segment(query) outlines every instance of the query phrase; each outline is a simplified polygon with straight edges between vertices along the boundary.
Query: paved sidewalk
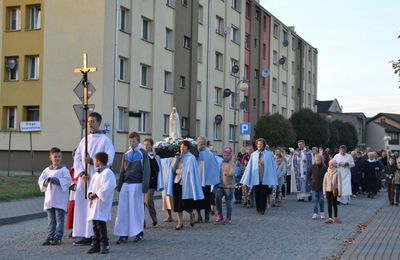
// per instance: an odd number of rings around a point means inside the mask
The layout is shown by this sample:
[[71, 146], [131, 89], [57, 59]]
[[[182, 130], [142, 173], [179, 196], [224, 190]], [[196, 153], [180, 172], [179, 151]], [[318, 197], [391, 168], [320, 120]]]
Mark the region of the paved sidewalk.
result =
[[370, 225], [366, 228], [364, 232], [357, 237], [355, 242], [346, 250], [341, 259], [343, 260], [352, 259], [400, 259], [400, 207], [392, 206], [385, 206], [372, 221]]

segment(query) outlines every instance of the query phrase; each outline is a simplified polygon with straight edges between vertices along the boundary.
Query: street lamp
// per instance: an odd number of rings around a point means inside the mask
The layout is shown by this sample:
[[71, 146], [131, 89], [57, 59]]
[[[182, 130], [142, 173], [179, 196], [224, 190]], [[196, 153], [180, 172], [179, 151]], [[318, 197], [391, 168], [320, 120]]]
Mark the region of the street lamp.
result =
[[382, 139], [384, 139], [386, 151], [387, 153], [388, 162], [389, 161], [390, 155], [389, 151], [390, 151], [389, 143], [391, 140], [392, 139], [391, 136], [386, 136]]

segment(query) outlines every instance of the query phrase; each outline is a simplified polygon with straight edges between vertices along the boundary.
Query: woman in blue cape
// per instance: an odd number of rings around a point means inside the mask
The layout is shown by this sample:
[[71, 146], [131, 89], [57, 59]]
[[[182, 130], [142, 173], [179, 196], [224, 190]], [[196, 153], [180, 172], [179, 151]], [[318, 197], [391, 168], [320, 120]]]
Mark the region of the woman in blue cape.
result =
[[[193, 213], [194, 205], [194, 201], [204, 199], [204, 197], [200, 180], [197, 162], [195, 157], [189, 152], [191, 144], [185, 140], [181, 142], [180, 147], [181, 154], [176, 156], [172, 166], [173, 174], [170, 176], [174, 178], [173, 185], [173, 193], [174, 211], [177, 212], [178, 223], [176, 229], [179, 230], [183, 228], [182, 219], [182, 212], [187, 211], [190, 216], [190, 223], [192, 227], [194, 224], [194, 217]], [[167, 192], [167, 195], [171, 196], [171, 189], [169, 188]]]
[[256, 140], [257, 151], [252, 153], [249, 161], [242, 178], [240, 182], [245, 185], [249, 187], [254, 187], [256, 207], [257, 213], [262, 215], [265, 213], [267, 197], [272, 193], [272, 188], [276, 187], [278, 183], [277, 171], [273, 155], [270, 151], [265, 151], [266, 142], [262, 137]]

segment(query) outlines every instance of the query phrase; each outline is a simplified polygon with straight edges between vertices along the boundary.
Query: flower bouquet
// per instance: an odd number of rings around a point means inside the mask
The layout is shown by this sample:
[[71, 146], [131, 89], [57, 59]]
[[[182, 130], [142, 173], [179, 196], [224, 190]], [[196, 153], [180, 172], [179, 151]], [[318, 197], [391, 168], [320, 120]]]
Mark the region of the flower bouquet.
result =
[[174, 139], [169, 137], [161, 141], [159, 141], [155, 143], [154, 147], [153, 147], [157, 155], [158, 155], [162, 158], [166, 158], [175, 157], [175, 153], [180, 152], [180, 143], [185, 140], [189, 141], [192, 145], [190, 151], [193, 155], [197, 157], [198, 155], [197, 143], [194, 139], [190, 138], [186, 138], [184, 139], [180, 138], [178, 139]]

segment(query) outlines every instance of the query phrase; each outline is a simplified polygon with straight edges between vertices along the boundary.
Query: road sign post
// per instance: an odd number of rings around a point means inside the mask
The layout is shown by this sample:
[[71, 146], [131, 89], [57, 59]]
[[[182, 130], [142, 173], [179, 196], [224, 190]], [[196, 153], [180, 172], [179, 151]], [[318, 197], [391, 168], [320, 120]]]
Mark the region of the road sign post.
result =
[[20, 132], [29, 132], [30, 141], [30, 145], [31, 163], [31, 169], [32, 177], [34, 174], [34, 155], [32, 141], [32, 132], [40, 132], [41, 130], [41, 122], [39, 121], [22, 121], [24, 122], [20, 122]]

